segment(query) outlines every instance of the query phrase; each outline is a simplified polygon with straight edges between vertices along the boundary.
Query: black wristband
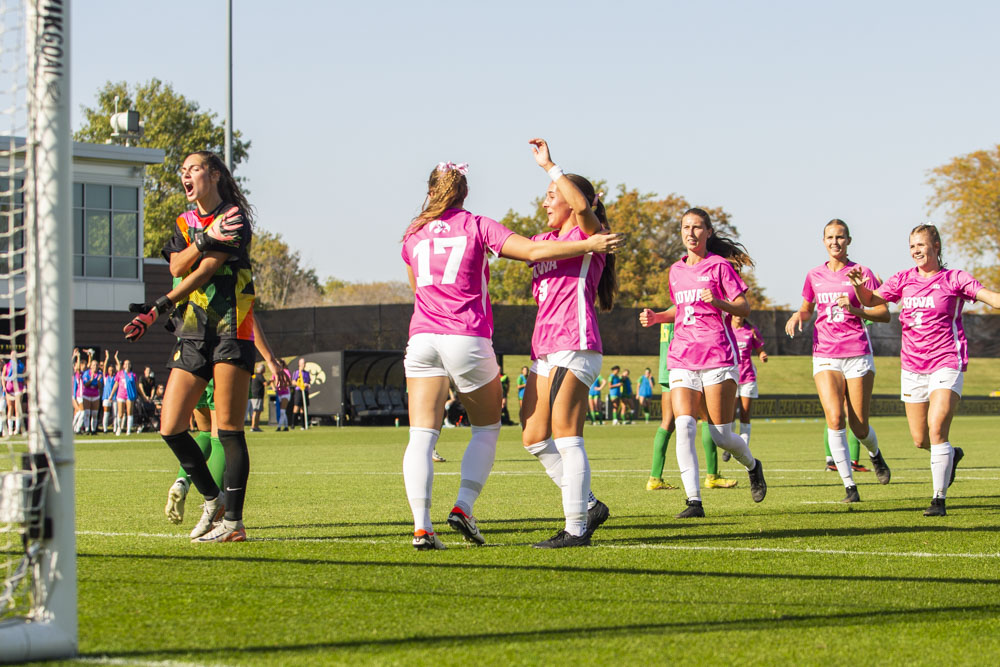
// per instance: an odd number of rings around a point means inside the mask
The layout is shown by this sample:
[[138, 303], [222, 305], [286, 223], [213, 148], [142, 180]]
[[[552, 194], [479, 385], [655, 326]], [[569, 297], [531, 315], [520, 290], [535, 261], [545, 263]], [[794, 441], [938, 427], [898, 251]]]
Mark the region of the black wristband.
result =
[[167, 315], [172, 312], [175, 306], [173, 302], [165, 295], [157, 300], [154, 304], [159, 315]]
[[203, 230], [199, 230], [194, 237], [194, 244], [199, 251], [203, 253], [207, 250], [210, 240], [207, 235]]

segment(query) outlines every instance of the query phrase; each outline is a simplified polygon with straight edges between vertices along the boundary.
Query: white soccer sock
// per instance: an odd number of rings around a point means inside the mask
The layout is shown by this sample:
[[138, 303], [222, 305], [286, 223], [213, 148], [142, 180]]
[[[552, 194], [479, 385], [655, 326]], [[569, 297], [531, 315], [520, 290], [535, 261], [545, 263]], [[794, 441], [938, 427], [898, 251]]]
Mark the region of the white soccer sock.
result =
[[930, 449], [931, 453], [931, 468], [934, 491], [933, 497], [945, 499], [949, 480], [953, 458], [953, 449], [949, 441], [941, 444], [931, 445]]
[[90, 409], [88, 422], [89, 426], [91, 432], [96, 432], [97, 428], [97, 422], [98, 420], [97, 411]]
[[842, 429], [836, 430], [828, 428], [828, 438], [831, 455], [833, 458], [845, 487], [854, 486], [853, 476], [846, 433], [846, 429]]
[[562, 457], [553, 440], [550, 438], [546, 440], [526, 447], [524, 448], [539, 460], [548, 475], [556, 485], [558, 487], [562, 488], [563, 471], [563, 462]]
[[[80, 410], [74, 414], [73, 421], [73, 429], [75, 433], [79, 433], [80, 431], [84, 415], [84, 411]], [[10, 421], [13, 423], [13, 420]], [[13, 425], [11, 428], [13, 429]]]
[[571, 436], [569, 437], [557, 438], [553, 441], [562, 458], [563, 466], [563, 476], [562, 493], [564, 514], [566, 519], [565, 531], [571, 535], [579, 537], [586, 532], [588, 518], [587, 500], [590, 489], [590, 468], [584, 445], [583, 436]]
[[745, 423], [740, 422], [739, 431], [740, 436], [748, 447], [750, 442], [752, 423]]
[[128, 416], [127, 419], [127, 433], [130, 434], [133, 427], [133, 416]]
[[409, 442], [404, 454], [403, 463], [404, 484], [414, 520], [414, 530], [422, 530], [433, 532], [430, 516], [431, 496], [433, 480], [433, 467], [432, 456], [440, 431], [426, 428], [411, 427], [409, 433]]
[[713, 440], [716, 445], [730, 452], [734, 458], [742, 464], [749, 471], [755, 467], [755, 460], [748, 446], [747, 442], [737, 434], [733, 433], [731, 423], [719, 425], [707, 424]]
[[867, 449], [870, 457], [876, 456], [879, 452], [878, 439], [874, 428], [869, 425], [869, 431], [865, 438], [858, 439]]
[[699, 470], [695, 442], [697, 434], [697, 423], [693, 416], [687, 415], [675, 417], [676, 451], [677, 461], [680, 469], [680, 473], [685, 492], [689, 500], [701, 500], [700, 493]]
[[494, 462], [501, 422], [485, 426], [472, 426], [470, 441], [463, 456], [461, 467], [461, 480], [456, 505], [468, 515], [472, 516], [474, 504], [479, 496], [492, 468]]

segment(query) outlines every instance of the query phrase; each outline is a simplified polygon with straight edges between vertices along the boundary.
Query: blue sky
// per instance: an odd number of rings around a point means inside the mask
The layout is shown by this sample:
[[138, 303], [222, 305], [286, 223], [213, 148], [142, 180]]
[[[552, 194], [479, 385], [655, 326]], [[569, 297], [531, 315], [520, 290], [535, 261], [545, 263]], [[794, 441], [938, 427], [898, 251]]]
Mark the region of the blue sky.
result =
[[[422, 202], [427, 172], [440, 160], [471, 163], [469, 210], [500, 219], [510, 207], [524, 213], [547, 186], [545, 174], [534, 164], [526, 140], [544, 136], [563, 168], [648, 192], [681, 194], [694, 203], [727, 208], [758, 265], [758, 277], [772, 299], [797, 306], [805, 272], [826, 259], [820, 240], [822, 225], [833, 216], [845, 219], [853, 230], [852, 258], [886, 276], [908, 266], [907, 231], [926, 219], [927, 170], [964, 153], [997, 145], [1000, 93], [995, 81], [1000, 54], [1000, 2], [679, 2], [320, 2], [271, 2], [236, 0], [234, 12], [234, 125], [252, 141], [250, 160], [241, 167], [263, 226], [282, 235], [320, 275], [355, 281], [405, 279], [398, 239]], [[73, 84], [74, 128], [105, 81], [143, 82], [156, 77], [222, 118], [225, 110], [225, 1], [183, 0], [146, 5], [108, 0], [73, 3]]]

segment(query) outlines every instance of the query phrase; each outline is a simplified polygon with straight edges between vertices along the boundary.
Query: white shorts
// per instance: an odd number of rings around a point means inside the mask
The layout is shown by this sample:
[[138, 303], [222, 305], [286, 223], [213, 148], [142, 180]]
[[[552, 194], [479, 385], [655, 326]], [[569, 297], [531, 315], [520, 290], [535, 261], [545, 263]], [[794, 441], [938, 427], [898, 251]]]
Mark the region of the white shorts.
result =
[[863, 377], [870, 372], [875, 373], [873, 354], [844, 358], [837, 358], [813, 357], [813, 376], [823, 371], [831, 371], [840, 372], [846, 380]]
[[906, 403], [927, 403], [931, 392], [940, 389], [949, 389], [961, 398], [964, 381], [964, 373], [958, 370], [950, 368], [941, 368], [929, 374], [914, 373], [906, 370], [901, 370], [901, 400]]
[[106, 408], [109, 408], [113, 406], [114, 400], [109, 398], [110, 399], [103, 399], [102, 402], [102, 406]]
[[736, 365], [716, 368], [694, 370], [680, 369], [669, 369], [669, 381], [671, 389], [684, 388], [700, 392], [707, 386], [720, 384], [728, 380], [738, 383], [739, 371]]
[[603, 360], [602, 353], [590, 350], [570, 350], [550, 353], [539, 358], [534, 361], [529, 371], [543, 377], [548, 377], [552, 368], [560, 367], [568, 369], [578, 379], [588, 387], [592, 386], [599, 374]]
[[756, 380], [744, 383], [738, 385], [738, 396], [756, 399], [758, 396], [758, 386]]
[[499, 369], [491, 340], [487, 338], [473, 336], [426, 333], [418, 333], [411, 337], [407, 346], [404, 359], [405, 377], [449, 377], [454, 383], [459, 393], [469, 393], [486, 385], [499, 375]]

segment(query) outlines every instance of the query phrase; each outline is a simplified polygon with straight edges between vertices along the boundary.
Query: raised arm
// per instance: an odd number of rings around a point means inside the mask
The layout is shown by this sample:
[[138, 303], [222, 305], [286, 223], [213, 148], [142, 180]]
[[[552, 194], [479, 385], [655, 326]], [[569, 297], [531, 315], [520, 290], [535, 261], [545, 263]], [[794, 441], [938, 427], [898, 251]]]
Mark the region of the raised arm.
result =
[[875, 320], [865, 315], [862, 316], [873, 321], [889, 321], [887, 303], [879, 294], [877, 290], [870, 290], [865, 284], [865, 277], [861, 268], [856, 266], [848, 272], [848, 277], [858, 299], [863, 306], [868, 307], [885, 306], [886, 319], [881, 319]]
[[975, 300], [986, 304], [995, 309], [1000, 309], [1000, 292], [998, 292], [983, 288], [976, 293]]
[[551, 159], [549, 148], [546, 141], [540, 138], [535, 138], [529, 141], [536, 161], [551, 177], [560, 193], [577, 215], [580, 227], [588, 234], [596, 234], [603, 226], [593, 210], [594, 202], [588, 201], [578, 187], [569, 180]]

